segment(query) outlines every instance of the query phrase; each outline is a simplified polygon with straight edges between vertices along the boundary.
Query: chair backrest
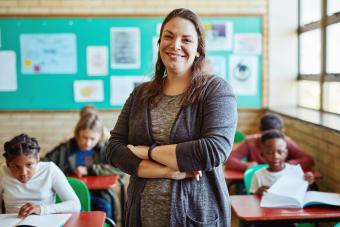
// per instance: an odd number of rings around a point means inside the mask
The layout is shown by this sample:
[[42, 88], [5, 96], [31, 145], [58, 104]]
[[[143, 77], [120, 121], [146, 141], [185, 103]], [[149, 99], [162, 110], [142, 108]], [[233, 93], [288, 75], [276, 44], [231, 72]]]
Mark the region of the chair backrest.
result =
[[[81, 210], [84, 211], [91, 211], [91, 206], [90, 193], [88, 187], [81, 181], [77, 179], [70, 177], [67, 178], [69, 183], [78, 197], [80, 201], [81, 205]], [[61, 201], [61, 200], [57, 194], [56, 203], [57, 201], [57, 203]]]
[[240, 142], [244, 141], [245, 137], [245, 134], [242, 132], [238, 130], [236, 130], [234, 139], [234, 143], [242, 143]]
[[269, 167], [268, 166], [268, 164], [259, 164], [254, 166], [248, 167], [244, 173], [244, 174], [243, 178], [246, 191], [247, 194], [250, 194], [250, 188], [253, 176], [255, 172], [263, 168]]

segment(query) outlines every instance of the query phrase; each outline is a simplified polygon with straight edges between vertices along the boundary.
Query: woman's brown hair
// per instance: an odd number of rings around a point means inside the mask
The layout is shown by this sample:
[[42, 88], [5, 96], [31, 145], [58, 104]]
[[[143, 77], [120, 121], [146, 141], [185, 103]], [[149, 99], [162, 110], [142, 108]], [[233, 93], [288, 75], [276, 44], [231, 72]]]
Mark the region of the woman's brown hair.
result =
[[[206, 86], [211, 74], [211, 71], [208, 63], [206, 59], [205, 40], [205, 34], [203, 26], [198, 16], [190, 10], [182, 8], [180, 8], [172, 11], [166, 16], [162, 24], [160, 32], [160, 37], [158, 41], [158, 45], [160, 44], [162, 37], [164, 27], [172, 18], [179, 17], [185, 19], [191, 22], [194, 26], [197, 33], [198, 39], [198, 45], [197, 52], [200, 54], [195, 59], [192, 66], [192, 75], [190, 85], [183, 97], [182, 101], [182, 105], [185, 106], [192, 104], [202, 99]], [[148, 107], [156, 105], [158, 101], [164, 87], [164, 74], [166, 69], [158, 51], [158, 57], [155, 68], [155, 72], [154, 79], [150, 83], [146, 84], [143, 90], [141, 98], [144, 104]]]

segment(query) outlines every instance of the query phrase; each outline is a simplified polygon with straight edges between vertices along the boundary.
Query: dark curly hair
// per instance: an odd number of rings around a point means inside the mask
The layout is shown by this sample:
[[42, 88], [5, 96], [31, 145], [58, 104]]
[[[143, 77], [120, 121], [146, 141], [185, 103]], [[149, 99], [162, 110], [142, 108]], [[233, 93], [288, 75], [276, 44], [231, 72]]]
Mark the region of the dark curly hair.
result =
[[283, 129], [284, 125], [283, 121], [281, 117], [275, 114], [270, 113], [266, 113], [261, 119], [260, 124], [260, 131], [272, 130], [273, 129], [279, 130], [281, 131]]
[[20, 134], [4, 144], [4, 151], [5, 151], [3, 155], [6, 159], [6, 161], [11, 161], [17, 157], [18, 156], [22, 154], [26, 156], [32, 155], [36, 155], [40, 152], [40, 147], [37, 140], [35, 138], [31, 137], [30, 137], [26, 134]]
[[281, 131], [274, 129], [270, 130], [268, 130], [262, 133], [261, 136], [261, 142], [263, 143], [268, 140], [271, 139], [283, 139], [285, 138], [283, 133]]

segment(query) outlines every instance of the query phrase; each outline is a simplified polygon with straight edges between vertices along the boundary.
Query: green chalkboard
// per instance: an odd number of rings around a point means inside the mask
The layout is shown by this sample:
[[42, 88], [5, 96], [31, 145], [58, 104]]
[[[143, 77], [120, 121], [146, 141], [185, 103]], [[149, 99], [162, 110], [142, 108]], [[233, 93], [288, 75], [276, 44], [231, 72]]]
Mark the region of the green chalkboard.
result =
[[[9, 91], [3, 90], [0, 84], [0, 110], [78, 110], [85, 104], [92, 104], [101, 109], [119, 109], [123, 105], [112, 102], [112, 88], [110, 82], [113, 77], [122, 78], [130, 76], [152, 77], [154, 62], [154, 48], [153, 39], [158, 36], [158, 31], [162, 18], [157, 17], [97, 18], [0, 18], [0, 54], [9, 51], [15, 53], [16, 89]], [[253, 46], [247, 47], [247, 43], [251, 43], [256, 40], [261, 42], [262, 28], [262, 18], [258, 15], [248, 17], [203, 17], [203, 21], [213, 40], [207, 53], [212, 59], [217, 58], [217, 63], [225, 79], [230, 81], [234, 71], [235, 73], [236, 83], [244, 83], [251, 87], [243, 89], [238, 84], [235, 88], [237, 95], [238, 107], [253, 108], [262, 107], [262, 48], [251, 50]], [[126, 67], [112, 67], [112, 48], [116, 43], [112, 42], [111, 32], [113, 28], [134, 28], [139, 30], [140, 63], [136, 66]], [[101, 46], [107, 47], [108, 62], [106, 75], [89, 76], [87, 69], [87, 51], [88, 46]], [[75, 81], [92, 81], [90, 80], [101, 81], [103, 91], [99, 101], [76, 102], [74, 94]], [[55, 44], [65, 47], [63, 55], [59, 55], [61, 62], [53, 62], [53, 58], [48, 57], [59, 51], [52, 48], [50, 49], [46, 47], [61, 40], [65, 43]], [[213, 39], [221, 35], [214, 33], [225, 32], [225, 28], [220, 28], [220, 24], [228, 24], [231, 33], [225, 33], [225, 40]], [[34, 66], [31, 60], [26, 60], [31, 57], [33, 59], [39, 58], [44, 63], [39, 66]], [[6, 79], [0, 67], [0, 82]], [[246, 81], [250, 74], [254, 77], [252, 83]], [[249, 57], [250, 61], [240, 60], [240, 56]], [[234, 58], [233, 65], [235, 69], [232, 70], [230, 60]], [[261, 39], [255, 39], [251, 34], [256, 34]], [[224, 45], [229, 45], [229, 49], [219, 48]], [[248, 64], [253, 64], [254, 68], [244, 67]], [[44, 68], [44, 64], [51, 66]], [[237, 35], [242, 35], [236, 40]], [[124, 85], [119, 87], [124, 90]], [[0, 58], [4, 64], [4, 58]], [[61, 37], [66, 34], [66, 38]], [[239, 45], [236, 49], [237, 41]]]

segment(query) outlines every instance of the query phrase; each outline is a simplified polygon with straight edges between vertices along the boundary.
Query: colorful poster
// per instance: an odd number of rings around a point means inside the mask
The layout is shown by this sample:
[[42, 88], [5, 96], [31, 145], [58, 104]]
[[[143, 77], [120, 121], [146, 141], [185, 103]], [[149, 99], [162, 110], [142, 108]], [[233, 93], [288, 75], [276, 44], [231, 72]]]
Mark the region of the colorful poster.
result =
[[103, 81], [101, 80], [75, 80], [73, 86], [74, 84], [74, 98], [75, 102], [103, 102], [104, 100], [104, 90]]
[[21, 65], [21, 70], [23, 74], [73, 74], [77, 73], [77, 61], [76, 38], [75, 34], [66, 34], [24, 34], [20, 35], [20, 43]]
[[134, 88], [140, 84], [149, 80], [150, 80], [149, 77], [145, 76], [111, 76], [110, 83], [110, 87], [111, 91], [110, 92], [110, 104], [113, 106], [123, 106], [125, 102]]
[[108, 47], [104, 46], [88, 46], [86, 49], [87, 69], [87, 75], [92, 76], [104, 76], [108, 75]]
[[214, 74], [220, 77], [221, 77], [226, 80], [227, 79], [226, 76], [226, 57], [224, 56], [208, 56], [208, 60], [209, 60], [214, 72]]
[[236, 95], [248, 95], [250, 96], [257, 95], [257, 88], [258, 66], [258, 61], [257, 56], [237, 55], [231, 55], [229, 59], [229, 80], [232, 87]]
[[132, 27], [127, 27], [125, 28], [110, 28], [110, 34], [111, 68], [116, 69], [126, 69], [130, 68], [132, 69], [136, 69], [140, 68], [140, 51], [141, 47], [140, 38], [140, 29]]
[[13, 51], [0, 51], [0, 91], [16, 91], [17, 89], [17, 83], [16, 64], [16, 53]]
[[235, 34], [234, 37], [234, 53], [243, 54], [253, 54], [257, 55], [261, 54], [262, 50], [262, 38], [260, 33], [248, 33], [246, 34]]
[[224, 50], [224, 51], [233, 49], [232, 48], [232, 40], [233, 26], [232, 22], [212, 22], [208, 23], [204, 23], [204, 28], [206, 32], [206, 36], [207, 50], [216, 50], [214, 51]]

